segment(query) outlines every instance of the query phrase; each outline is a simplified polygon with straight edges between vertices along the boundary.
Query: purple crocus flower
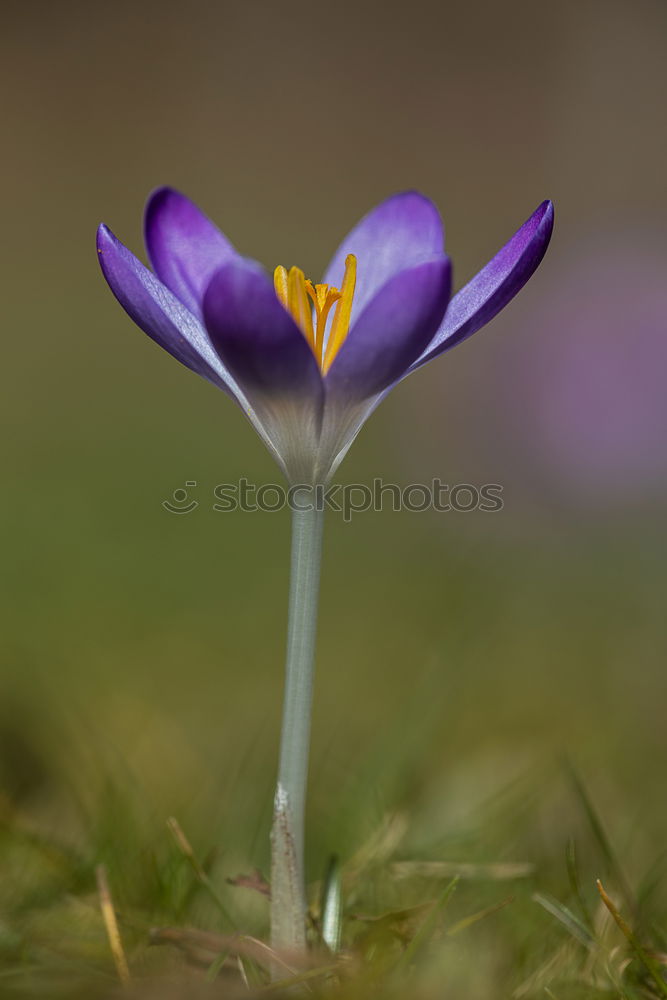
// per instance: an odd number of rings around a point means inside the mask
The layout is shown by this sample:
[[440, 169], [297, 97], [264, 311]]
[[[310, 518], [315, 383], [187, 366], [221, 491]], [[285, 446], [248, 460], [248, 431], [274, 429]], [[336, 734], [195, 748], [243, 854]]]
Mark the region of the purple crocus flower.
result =
[[530, 485], [547, 490], [550, 500], [598, 512], [609, 505], [645, 502], [664, 494], [667, 487], [667, 395], [664, 388], [667, 365], [667, 251], [663, 234], [647, 226], [640, 229], [613, 228], [578, 239], [569, 246], [543, 286], [540, 305], [541, 337], [532, 336], [537, 317], [526, 314], [519, 322], [511, 349], [502, 356], [503, 371], [496, 371], [496, 384], [503, 387], [503, 398], [492, 401], [499, 413], [509, 419], [506, 436], [511, 437], [512, 454], [519, 459], [519, 471], [530, 472]]
[[535, 271], [548, 247], [553, 225], [553, 205], [545, 200], [491, 261], [451, 299], [451, 264], [445, 253], [442, 224], [436, 207], [419, 192], [400, 193], [382, 202], [357, 224], [335, 253], [321, 284], [312, 284], [297, 267], [276, 269], [273, 282], [260, 265], [240, 255], [213, 223], [186, 197], [170, 188], [156, 190], [148, 201], [144, 223], [151, 272], [104, 225], [99, 228], [97, 246], [103, 273], [114, 294], [131, 318], [153, 339], [186, 366], [223, 390], [242, 408], [292, 483], [325, 482], [332, 476], [368, 416], [391, 389], [412, 372], [469, 337], [504, 308]]

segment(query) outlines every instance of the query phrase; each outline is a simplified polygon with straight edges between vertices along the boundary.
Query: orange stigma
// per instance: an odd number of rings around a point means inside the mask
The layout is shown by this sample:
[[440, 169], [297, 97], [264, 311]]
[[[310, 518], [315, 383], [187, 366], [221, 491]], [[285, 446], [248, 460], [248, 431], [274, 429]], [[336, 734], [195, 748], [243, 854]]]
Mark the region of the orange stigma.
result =
[[[307, 340], [320, 366], [322, 373], [326, 374], [348, 334], [356, 279], [356, 257], [350, 253], [346, 258], [344, 275], [340, 290], [332, 286], [312, 283], [299, 268], [293, 267], [288, 271], [283, 265], [276, 268], [274, 274], [274, 287], [279, 300], [292, 316]], [[335, 302], [336, 306], [327, 339], [326, 330], [329, 313]]]

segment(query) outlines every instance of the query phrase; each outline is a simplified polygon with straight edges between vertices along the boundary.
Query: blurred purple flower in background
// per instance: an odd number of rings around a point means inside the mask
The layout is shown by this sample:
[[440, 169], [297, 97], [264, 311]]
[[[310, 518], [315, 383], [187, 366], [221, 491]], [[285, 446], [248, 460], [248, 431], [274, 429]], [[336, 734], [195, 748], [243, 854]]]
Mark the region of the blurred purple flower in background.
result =
[[649, 496], [667, 488], [667, 279], [667, 254], [663, 243], [646, 232], [623, 232], [574, 248], [551, 267], [541, 295], [539, 316], [523, 315], [524, 324], [503, 360], [502, 379], [512, 417], [514, 446], [527, 453], [529, 465], [574, 502], [617, 503]]
[[291, 482], [326, 481], [333, 474], [366, 419], [385, 395], [407, 375], [473, 334], [502, 310], [532, 275], [546, 251], [553, 227], [553, 206], [545, 200], [502, 249], [450, 302], [451, 266], [445, 253], [442, 226], [436, 207], [420, 193], [408, 192], [387, 199], [361, 220], [337, 249], [321, 284], [313, 285], [298, 268], [276, 268], [273, 282], [259, 264], [238, 254], [223, 234], [185, 196], [165, 187], [148, 199], [145, 232], [152, 273], [103, 226], [98, 229], [98, 253], [105, 279], [129, 315], [149, 336], [190, 369], [217, 385], [241, 406]]

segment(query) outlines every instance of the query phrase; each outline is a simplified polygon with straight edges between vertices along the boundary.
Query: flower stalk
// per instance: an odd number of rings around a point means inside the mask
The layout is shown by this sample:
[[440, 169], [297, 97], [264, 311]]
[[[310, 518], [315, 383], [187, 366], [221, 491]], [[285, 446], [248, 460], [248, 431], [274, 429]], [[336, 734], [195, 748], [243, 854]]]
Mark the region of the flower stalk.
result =
[[278, 775], [271, 837], [272, 865], [271, 942], [276, 950], [302, 951], [305, 947], [304, 823], [310, 735], [314, 664], [324, 511], [315, 501], [315, 487], [304, 487], [295, 493], [292, 509], [292, 539], [285, 686]]

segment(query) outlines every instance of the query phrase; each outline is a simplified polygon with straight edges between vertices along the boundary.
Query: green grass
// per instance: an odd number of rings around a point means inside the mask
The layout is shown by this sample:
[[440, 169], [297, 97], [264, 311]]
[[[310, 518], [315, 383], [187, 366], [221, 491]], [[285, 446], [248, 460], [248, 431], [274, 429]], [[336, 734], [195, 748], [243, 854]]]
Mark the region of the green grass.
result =
[[[578, 998], [617, 997], [632, 1000], [667, 995], [664, 968], [665, 891], [661, 860], [637, 855], [637, 837], [629, 839], [625, 857], [572, 764], [556, 763], [540, 776], [527, 773], [451, 825], [435, 826], [426, 792], [417, 793], [409, 775], [393, 786], [394, 801], [384, 803], [376, 782], [367, 783], [368, 794], [346, 818], [358, 840], [328, 883], [328, 894], [341, 892], [340, 951], [332, 954], [322, 941], [323, 884], [316, 876], [310, 881], [312, 958], [307, 969], [295, 969], [286, 957], [285, 983], [296, 981], [311, 995], [355, 997]], [[266, 816], [254, 830], [240, 822], [217, 831], [160, 817], [126, 775], [99, 772], [98, 798], [91, 800], [89, 774], [80, 788], [44, 762], [42, 795], [53, 795], [57, 810], [47, 823], [4, 798], [0, 815], [0, 852], [3, 875], [0, 887], [0, 997], [111, 997], [121, 990], [100, 908], [96, 868], [105, 865], [131, 977], [128, 995], [139, 998], [282, 994], [280, 984], [269, 987], [270, 953], [259, 943], [267, 938], [268, 905], [264, 887], [231, 885], [245, 854], [265, 858]], [[616, 923], [595, 886], [599, 877], [623, 917]]]

